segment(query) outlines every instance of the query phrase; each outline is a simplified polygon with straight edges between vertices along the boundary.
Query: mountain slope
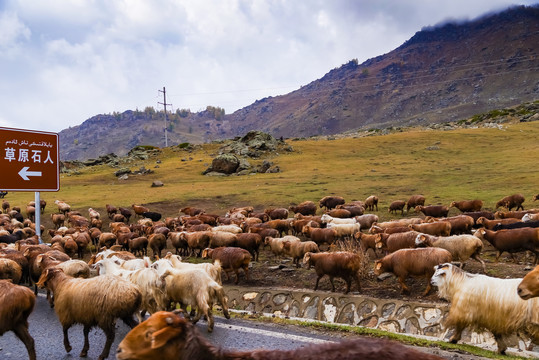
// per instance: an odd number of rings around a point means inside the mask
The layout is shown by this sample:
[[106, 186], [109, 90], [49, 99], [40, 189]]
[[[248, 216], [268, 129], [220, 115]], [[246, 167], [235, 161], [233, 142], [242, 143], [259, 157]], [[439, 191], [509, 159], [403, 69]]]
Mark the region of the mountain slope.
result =
[[229, 119], [239, 135], [254, 128], [269, 132], [275, 136], [306, 136], [337, 133], [352, 129], [370, 127], [402, 126], [459, 120], [474, 114], [539, 98], [539, 8], [517, 7], [504, 12], [460, 25], [450, 24], [435, 28], [422, 30], [394, 51], [359, 64], [353, 61], [329, 72], [322, 78], [292, 93], [282, 96], [263, 99], [231, 115]]
[[[323, 77], [286, 95], [265, 98], [224, 117], [213, 108], [197, 113], [188, 112], [169, 114], [168, 131], [168, 146], [186, 142], [198, 143], [240, 136], [251, 130], [265, 131], [276, 137], [302, 137], [334, 134], [357, 129], [411, 126], [460, 120], [482, 112], [507, 107], [539, 98], [539, 5], [532, 7], [518, 7], [461, 24], [451, 23], [421, 30], [397, 49], [360, 64], [355, 60], [330, 71]], [[123, 155], [136, 145], [164, 146], [164, 114], [151, 109], [143, 111], [127, 111], [121, 114], [95, 116], [78, 126], [63, 130], [60, 134], [61, 159], [85, 159], [112, 152]]]

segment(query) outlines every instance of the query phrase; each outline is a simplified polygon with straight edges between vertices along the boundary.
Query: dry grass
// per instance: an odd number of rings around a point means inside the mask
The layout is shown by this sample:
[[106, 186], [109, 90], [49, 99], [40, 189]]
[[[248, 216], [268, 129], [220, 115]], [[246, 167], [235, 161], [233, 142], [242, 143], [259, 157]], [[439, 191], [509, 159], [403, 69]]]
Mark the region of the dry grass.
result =
[[[62, 199], [85, 214], [89, 206], [102, 211], [107, 203], [119, 206], [129, 206], [134, 203], [147, 205], [154, 211], [162, 212], [166, 216], [177, 216], [179, 208], [189, 205], [203, 207], [209, 212], [223, 214], [232, 206], [251, 205], [258, 209], [273, 206], [287, 207], [305, 200], [318, 201], [321, 197], [332, 194], [341, 195], [347, 200], [363, 200], [373, 193], [380, 198], [378, 214], [383, 221], [390, 217], [386, 209], [391, 201], [406, 198], [419, 192], [427, 197], [427, 204], [448, 204], [452, 201], [478, 198], [484, 200], [486, 208], [492, 209], [496, 201], [505, 195], [520, 192], [528, 199], [524, 204], [527, 208], [532, 207], [531, 197], [538, 192], [536, 165], [538, 152], [539, 122], [510, 124], [503, 130], [483, 128], [448, 131], [412, 131], [381, 136], [332, 140], [308, 140], [289, 141], [295, 152], [275, 154], [268, 158], [280, 166], [282, 173], [223, 177], [210, 177], [201, 175], [218, 151], [219, 144], [198, 145], [192, 152], [175, 148], [163, 149], [162, 154], [147, 160], [127, 164], [133, 171], [143, 166], [156, 172], [150, 175], [134, 176], [123, 182], [114, 177], [115, 167], [97, 166], [82, 169], [79, 175], [62, 175], [59, 193], [42, 193], [41, 197], [49, 202], [48, 213], [56, 210], [53, 203], [55, 199]], [[12, 204], [22, 206], [34, 198], [33, 192], [9, 193], [7, 198]], [[150, 188], [152, 180], [162, 180], [166, 186], [158, 188]], [[431, 146], [437, 146], [439, 150], [426, 150]]]

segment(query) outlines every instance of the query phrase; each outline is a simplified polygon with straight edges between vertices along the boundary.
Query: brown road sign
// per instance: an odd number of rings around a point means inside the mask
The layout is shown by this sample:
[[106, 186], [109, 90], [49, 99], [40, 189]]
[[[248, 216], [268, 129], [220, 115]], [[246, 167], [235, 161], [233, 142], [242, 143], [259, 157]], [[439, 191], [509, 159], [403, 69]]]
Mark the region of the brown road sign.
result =
[[0, 190], [21, 191], [59, 191], [59, 147], [58, 134], [54, 133], [29, 130], [6, 128], [0, 127], [0, 168], [1, 172], [0, 181]]

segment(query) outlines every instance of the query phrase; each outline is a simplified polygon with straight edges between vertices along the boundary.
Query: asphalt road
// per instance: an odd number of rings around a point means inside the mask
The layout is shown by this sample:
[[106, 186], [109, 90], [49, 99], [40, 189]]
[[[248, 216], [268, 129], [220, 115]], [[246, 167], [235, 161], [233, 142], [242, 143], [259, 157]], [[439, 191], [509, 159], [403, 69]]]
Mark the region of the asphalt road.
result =
[[[227, 320], [217, 316], [214, 332], [210, 334], [206, 332], [206, 322], [201, 320], [197, 325], [198, 329], [214, 343], [229, 349], [245, 350], [254, 349], [291, 349], [317, 343], [341, 340], [343, 335], [336, 333], [323, 333], [304, 328], [262, 323], [238, 319]], [[78, 325], [72, 327], [69, 331], [69, 337], [73, 350], [69, 354], [64, 350], [62, 329], [54, 311], [49, 306], [42, 292], [40, 292], [34, 311], [30, 317], [30, 332], [35, 341], [37, 358], [50, 360], [77, 359], [83, 345], [82, 326]], [[26, 349], [22, 343], [11, 331], [0, 337], [0, 360], [28, 359]], [[105, 336], [101, 329], [95, 328], [90, 333], [90, 350], [86, 359], [90, 360], [97, 359], [103, 348], [105, 340]], [[111, 348], [109, 359], [113, 359], [118, 344], [130, 329], [121, 320], [117, 322], [115, 340]], [[475, 357], [429, 349], [420, 349], [424, 351], [436, 352], [440, 356], [449, 359], [480, 359]]]

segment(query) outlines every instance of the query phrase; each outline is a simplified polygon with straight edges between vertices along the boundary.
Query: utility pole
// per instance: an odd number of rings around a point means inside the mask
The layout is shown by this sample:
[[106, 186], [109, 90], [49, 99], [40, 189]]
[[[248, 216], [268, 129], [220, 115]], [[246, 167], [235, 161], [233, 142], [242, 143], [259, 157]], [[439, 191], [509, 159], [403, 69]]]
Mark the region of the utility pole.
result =
[[164, 107], [165, 121], [164, 125], [165, 133], [165, 147], [168, 147], [168, 139], [167, 120], [167, 113], [166, 106], [172, 104], [167, 104], [166, 101], [166, 90], [164, 86], [163, 89], [164, 90], [158, 90], [158, 91], [163, 93], [164, 103], [158, 102], [158, 104], [162, 104]]

